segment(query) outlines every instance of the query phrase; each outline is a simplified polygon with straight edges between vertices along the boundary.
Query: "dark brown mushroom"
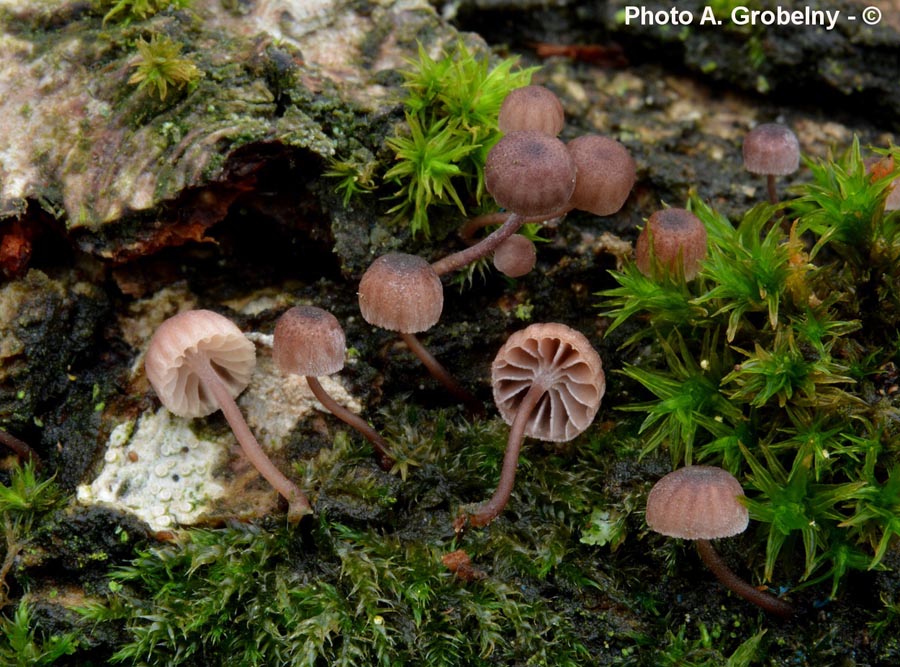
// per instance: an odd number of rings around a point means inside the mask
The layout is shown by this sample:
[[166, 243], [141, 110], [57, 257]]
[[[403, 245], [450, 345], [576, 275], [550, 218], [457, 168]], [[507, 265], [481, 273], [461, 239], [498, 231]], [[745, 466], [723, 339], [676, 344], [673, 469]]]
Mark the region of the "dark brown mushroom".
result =
[[800, 150], [798, 138], [792, 130], [784, 125], [776, 123], [765, 123], [754, 128], [744, 137], [743, 148], [744, 167], [751, 173], [766, 175], [769, 199], [772, 204], [779, 203], [775, 184], [775, 177], [794, 173], [799, 168]]
[[707, 257], [707, 231], [703, 223], [692, 212], [679, 208], [667, 208], [654, 212], [647, 221], [635, 244], [635, 259], [638, 269], [645, 275], [658, 278], [661, 274], [676, 275], [683, 275], [685, 280], [691, 280], [698, 274], [702, 261]]
[[557, 136], [561, 131], [564, 125], [564, 110], [558, 97], [551, 91], [543, 86], [535, 85], [529, 85], [511, 91], [504, 100], [501, 106], [498, 117], [498, 127], [502, 132], [507, 133], [514, 131], [529, 130], [539, 131], [550, 136]]
[[701, 558], [722, 584], [745, 599], [771, 613], [785, 617], [794, 614], [794, 608], [788, 603], [755, 588], [739, 577], [728, 567], [708, 540], [733, 536], [744, 531], [749, 523], [749, 514], [746, 507], [739, 499], [744, 496], [743, 488], [734, 476], [719, 467], [690, 465], [667, 474], [654, 485], [647, 499], [646, 524], [654, 531], [670, 537], [694, 540]]
[[611, 215], [619, 211], [627, 200], [636, 179], [636, 165], [626, 147], [614, 139], [594, 134], [580, 136], [569, 142], [567, 148], [572, 156], [577, 168], [576, 186], [569, 202], [572, 207], [601, 216]]
[[511, 426], [497, 490], [489, 500], [457, 519], [456, 528], [460, 531], [467, 521], [474, 526], [484, 526], [496, 518], [508, 503], [514, 483], [519, 453], [525, 435], [547, 441], [559, 442], [571, 440], [584, 431], [594, 419], [605, 391], [605, 378], [600, 357], [583, 335], [567, 326], [559, 323], [538, 323], [512, 334], [497, 354], [492, 366], [492, 383], [495, 402], [502, 417]]
[[331, 397], [318, 380], [318, 376], [331, 375], [343, 369], [346, 350], [345, 334], [338, 320], [329, 312], [315, 306], [297, 306], [288, 310], [278, 319], [273, 338], [273, 360], [282, 373], [304, 376], [314, 396], [328, 410], [345, 423], [360, 432], [373, 446], [382, 468], [390, 469], [394, 462], [389, 453], [389, 446], [385, 439], [363, 419], [340, 404]]
[[145, 357], [145, 368], [148, 379], [165, 407], [178, 416], [190, 418], [202, 417], [221, 410], [248, 459], [266, 480], [289, 502], [288, 517], [292, 523], [313, 512], [306, 495], [272, 463], [250, 430], [234, 400], [248, 384], [255, 365], [255, 348], [235, 324], [223, 316], [209, 310], [188, 310], [165, 320], [152, 336]]

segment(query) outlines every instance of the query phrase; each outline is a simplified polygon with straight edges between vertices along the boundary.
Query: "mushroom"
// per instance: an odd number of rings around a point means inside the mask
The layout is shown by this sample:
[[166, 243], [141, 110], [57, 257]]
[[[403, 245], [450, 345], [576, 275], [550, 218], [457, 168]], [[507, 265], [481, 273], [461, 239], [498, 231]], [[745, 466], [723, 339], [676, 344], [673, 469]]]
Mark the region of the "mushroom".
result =
[[529, 239], [519, 234], [514, 234], [500, 244], [494, 252], [493, 261], [495, 268], [508, 277], [515, 278], [526, 275], [534, 268], [536, 261], [536, 249], [534, 243]]
[[570, 200], [570, 206], [601, 216], [612, 215], [620, 210], [629, 196], [636, 179], [636, 165], [626, 147], [614, 139], [594, 134], [580, 136], [569, 142], [566, 147], [572, 156], [577, 168], [577, 174], [575, 188]]
[[651, 529], [666, 536], [694, 540], [701, 559], [725, 587], [770, 613], [785, 617], [791, 616], [795, 610], [790, 604], [755, 588], [735, 574], [724, 562], [708, 540], [737, 535], [746, 529], [749, 521], [749, 512], [739, 499], [744, 496], [743, 488], [735, 477], [723, 469], [712, 466], [690, 465], [667, 474], [654, 485], [649, 494], [646, 507], [646, 522]]
[[343, 369], [346, 350], [345, 334], [338, 320], [329, 312], [315, 306], [299, 306], [288, 309], [279, 319], [274, 330], [273, 343], [273, 360], [282, 373], [304, 376], [314, 396], [330, 412], [345, 423], [360, 432], [374, 447], [382, 468], [388, 469], [395, 463], [388, 452], [389, 447], [385, 439], [364, 420], [335, 401], [327, 392], [318, 380], [318, 376], [331, 375]]
[[473, 246], [447, 256], [433, 263], [431, 268], [440, 276], [456, 270], [492, 253], [498, 245], [511, 236], [529, 219], [538, 220], [553, 218], [569, 210], [568, 202], [575, 188], [576, 168], [573, 158], [560, 140], [537, 131], [524, 130], [507, 133], [488, 153], [484, 169], [485, 187], [498, 203], [509, 211], [505, 221], [498, 229]]
[[439, 320], [443, 305], [443, 287], [438, 275], [427, 261], [415, 255], [400, 253], [389, 253], [376, 259], [365, 272], [359, 284], [358, 293], [360, 311], [366, 321], [381, 328], [397, 332], [409, 348], [420, 360], [432, 375], [453, 395], [478, 414], [483, 411], [481, 403], [464, 388], [455, 379], [414, 335], [432, 328]]
[[605, 391], [605, 378], [600, 357], [583, 335], [561, 323], [538, 323], [512, 334], [499, 351], [492, 365], [492, 383], [495, 402], [503, 419], [511, 426], [497, 489], [489, 500], [457, 519], [456, 528], [460, 531], [467, 521], [476, 527], [486, 525], [498, 516], [509, 500], [514, 483], [519, 453], [525, 436], [553, 442], [569, 441], [584, 431], [594, 419]]
[[635, 243], [635, 259], [638, 269], [646, 276], [654, 276], [661, 270], [669, 275], [682, 274], [685, 280], [692, 280], [698, 273], [702, 262], [707, 256], [707, 231], [703, 223], [692, 212], [679, 208], [667, 208], [652, 213]]
[[775, 177], [791, 174], [799, 169], [800, 151], [798, 138], [792, 130], [784, 125], [776, 123], [765, 123], [757, 126], [745, 136], [743, 144], [743, 158], [745, 167], [750, 173], [766, 175], [769, 199], [772, 204], [778, 204], [778, 198], [775, 186]]
[[501, 106], [498, 117], [498, 128], [505, 133], [524, 130], [533, 130], [555, 137], [560, 133], [564, 125], [564, 110], [558, 97], [551, 91], [543, 86], [535, 85], [529, 85], [509, 91]]
[[272, 463], [250, 430], [234, 400], [247, 386], [255, 366], [255, 348], [238, 327], [225, 317], [209, 310], [188, 310], [163, 321], [151, 338], [144, 361], [147, 377], [163, 405], [174, 414], [187, 418], [203, 417], [221, 410], [248, 459], [268, 482], [289, 502], [288, 518], [293, 524], [312, 512], [307, 496]]

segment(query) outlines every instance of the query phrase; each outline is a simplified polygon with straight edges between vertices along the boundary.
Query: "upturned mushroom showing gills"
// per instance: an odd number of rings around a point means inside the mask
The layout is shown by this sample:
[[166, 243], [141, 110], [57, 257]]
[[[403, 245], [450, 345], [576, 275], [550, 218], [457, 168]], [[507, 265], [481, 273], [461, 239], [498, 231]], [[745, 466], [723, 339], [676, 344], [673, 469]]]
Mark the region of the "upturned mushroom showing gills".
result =
[[223, 316], [208, 310], [188, 310], [165, 320], [152, 336], [145, 357], [145, 369], [150, 382], [163, 405], [174, 414], [188, 418], [203, 417], [221, 410], [248, 460], [271, 485], [288, 501], [288, 518], [293, 524], [312, 512], [307, 496], [272, 463], [250, 430], [234, 399], [247, 387], [255, 365], [255, 348], [235, 324]]
[[358, 293], [360, 312], [365, 320], [372, 325], [398, 333], [412, 352], [417, 356], [433, 377], [437, 380], [455, 397], [477, 413], [484, 411], [481, 403], [456, 380], [425, 347], [414, 334], [428, 330], [438, 322], [443, 308], [443, 287], [439, 277], [427, 261], [415, 255], [400, 253], [389, 253], [376, 259], [365, 272], [359, 284]]
[[289, 309], [278, 319], [273, 338], [273, 360], [282, 373], [304, 376], [314, 396], [328, 410], [345, 423], [360, 432], [373, 446], [382, 468], [390, 469], [394, 462], [388, 451], [389, 447], [385, 439], [364, 420], [335, 401], [327, 392], [318, 380], [318, 376], [331, 375], [343, 369], [346, 350], [345, 334], [338, 320], [329, 312], [315, 306], [297, 306]]
[[666, 536], [694, 540], [701, 558], [722, 584], [740, 596], [768, 612], [784, 617], [792, 616], [794, 608], [789, 604], [752, 586], [734, 573], [716, 552], [709, 540], [733, 536], [745, 531], [749, 521], [749, 512], [739, 499], [745, 495], [737, 478], [721, 468], [710, 466], [691, 465], [676, 470], [662, 477], [649, 492], [646, 509], [646, 522], [651, 529]]
[[520, 449], [525, 436], [552, 442], [569, 441], [584, 431], [593, 421], [605, 391], [605, 378], [600, 357], [583, 335], [567, 326], [559, 323], [538, 323], [512, 334], [499, 351], [492, 365], [492, 383], [495, 402], [502, 417], [511, 426], [497, 489], [489, 500], [457, 519], [456, 528], [460, 531], [467, 521], [476, 527], [487, 525], [500, 514], [508, 502], [513, 488]]
[[778, 204], [778, 199], [774, 177], [792, 174], [799, 168], [800, 150], [798, 138], [790, 128], [778, 123], [765, 123], [754, 128], [745, 136], [742, 149], [745, 169], [754, 174], [766, 175], [769, 199], [772, 204]]

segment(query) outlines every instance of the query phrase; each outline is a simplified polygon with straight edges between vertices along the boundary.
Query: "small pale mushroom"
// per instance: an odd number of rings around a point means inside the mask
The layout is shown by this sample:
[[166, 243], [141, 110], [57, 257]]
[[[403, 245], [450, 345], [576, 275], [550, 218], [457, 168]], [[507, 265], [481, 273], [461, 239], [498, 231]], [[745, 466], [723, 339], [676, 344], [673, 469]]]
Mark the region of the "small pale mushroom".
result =
[[361, 314], [368, 323], [387, 330], [397, 332], [409, 348], [420, 360], [427, 369], [449, 392], [475, 412], [483, 411], [481, 403], [456, 380], [425, 347], [415, 334], [428, 330], [438, 322], [443, 308], [443, 287], [439, 277], [427, 261], [417, 256], [403, 253], [389, 253], [376, 259], [365, 272], [359, 284], [358, 297]]
[[702, 221], [689, 211], [678, 208], [666, 208], [654, 212], [648, 219], [635, 244], [635, 259], [638, 269], [646, 276], [656, 277], [661, 272], [674, 276], [680, 274], [687, 280], [692, 280], [699, 272], [702, 261], [707, 257], [707, 231]]
[[314, 306], [298, 306], [288, 309], [277, 321], [273, 339], [273, 360], [282, 373], [304, 376], [314, 396], [328, 410], [345, 423], [359, 432], [373, 445], [382, 468], [390, 469], [393, 463], [388, 444], [368, 423], [333, 399], [318, 380], [319, 376], [333, 375], [343, 369], [346, 350], [345, 334], [338, 320], [329, 312]]
[[502, 417], [511, 426], [497, 489], [489, 500], [458, 518], [455, 527], [460, 531], [467, 521], [477, 527], [487, 525], [500, 514], [508, 502], [513, 488], [520, 449], [525, 436], [552, 442], [570, 441], [584, 431], [593, 421], [605, 391], [605, 378], [600, 357], [587, 339], [579, 332], [561, 323], [538, 323], [512, 334], [499, 351], [492, 365], [492, 383], [495, 402]]
[[221, 410], [248, 460], [271, 485], [288, 501], [288, 518], [292, 523], [313, 512], [305, 494], [274, 465], [256, 440], [234, 400], [247, 386], [255, 366], [255, 348], [235, 324], [223, 316], [208, 310], [188, 310], [163, 321], [152, 336], [144, 358], [147, 377], [163, 405], [172, 413], [185, 418], [203, 417]]
[[494, 252], [493, 261], [495, 268], [508, 277], [517, 278], [528, 274], [534, 267], [536, 263], [536, 250], [535, 245], [531, 240], [520, 234], [514, 234], [500, 244]]
[[775, 177], [792, 174], [799, 168], [800, 156], [800, 146], [796, 134], [787, 126], [777, 123], [765, 123], [755, 127], [745, 136], [742, 150], [745, 169], [754, 174], [766, 175], [769, 199], [772, 204], [778, 204], [778, 197], [775, 185]]
[[790, 604], [752, 586], [734, 573], [715, 550], [709, 540], [734, 536], [746, 530], [749, 520], [749, 511], [740, 500], [744, 493], [739, 481], [724, 469], [712, 466], [691, 465], [678, 469], [662, 477], [651, 490], [646, 504], [646, 523], [653, 531], [671, 537], [693, 540], [701, 558], [722, 584], [740, 596], [768, 612], [785, 617], [791, 616], [795, 610]]

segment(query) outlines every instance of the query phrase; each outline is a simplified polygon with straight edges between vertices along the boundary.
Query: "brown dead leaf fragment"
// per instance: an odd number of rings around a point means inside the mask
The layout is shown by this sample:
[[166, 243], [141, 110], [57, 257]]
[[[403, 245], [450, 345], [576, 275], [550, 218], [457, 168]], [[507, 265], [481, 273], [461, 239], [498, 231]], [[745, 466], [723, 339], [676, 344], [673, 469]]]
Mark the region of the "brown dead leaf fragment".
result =
[[463, 549], [459, 549], [443, 556], [441, 560], [444, 565], [461, 580], [465, 582], [469, 582], [481, 580], [487, 577], [485, 572], [473, 566], [469, 556]]

